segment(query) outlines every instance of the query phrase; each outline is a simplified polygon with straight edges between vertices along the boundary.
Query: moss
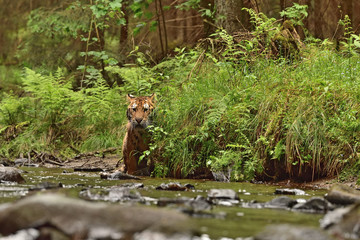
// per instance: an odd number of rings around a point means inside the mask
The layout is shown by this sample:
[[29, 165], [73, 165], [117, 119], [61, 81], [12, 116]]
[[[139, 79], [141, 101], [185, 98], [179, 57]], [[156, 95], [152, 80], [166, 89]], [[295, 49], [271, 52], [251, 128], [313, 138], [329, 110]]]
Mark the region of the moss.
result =
[[280, 30], [272, 39], [273, 44], [274, 42], [274, 47], [273, 51], [275, 55], [293, 60], [298, 58], [299, 56], [300, 49], [301, 47], [299, 43], [299, 39], [296, 31], [291, 21], [285, 21], [280, 29]]

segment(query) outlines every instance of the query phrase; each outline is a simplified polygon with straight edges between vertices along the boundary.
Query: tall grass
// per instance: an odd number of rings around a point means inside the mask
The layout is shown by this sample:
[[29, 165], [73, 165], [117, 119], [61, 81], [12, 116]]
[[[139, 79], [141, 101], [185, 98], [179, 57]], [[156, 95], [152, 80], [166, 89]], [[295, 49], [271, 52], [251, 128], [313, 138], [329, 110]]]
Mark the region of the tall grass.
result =
[[[348, 59], [332, 51], [309, 48], [301, 61], [291, 64], [284, 60], [258, 59], [250, 68], [245, 64], [232, 64], [225, 62], [213, 63], [209, 60], [204, 60], [203, 65], [196, 77], [186, 80], [178, 79], [182, 86], [161, 96], [158, 106], [157, 126], [163, 130], [156, 135], [153, 154], [158, 161], [159, 174], [179, 176], [192, 175], [199, 168], [208, 167], [215, 171], [230, 171], [230, 178], [234, 180], [252, 179], [255, 175], [264, 179], [281, 179], [291, 177], [298, 180], [309, 180], [338, 174], [345, 166], [359, 161], [357, 148], [360, 137], [359, 110], [359, 95], [360, 71], [354, 67], [349, 73]], [[353, 57], [351, 61], [360, 61], [359, 57]]]
[[[360, 138], [360, 70], [356, 67], [360, 59], [357, 55], [347, 57], [333, 51], [309, 46], [302, 54], [302, 59], [290, 63], [285, 59], [256, 58], [252, 62], [222, 59], [215, 61], [211, 53], [204, 54], [203, 50], [179, 51], [179, 55], [152, 68], [147, 67], [123, 69], [111, 68], [110, 72], [121, 76], [125, 83], [121, 88], [109, 88], [100, 80], [91, 88], [75, 91], [71, 89], [71, 80], [64, 79], [60, 70], [52, 75], [40, 75], [31, 70], [26, 70], [22, 83], [25, 95], [19, 98], [11, 94], [3, 94], [0, 107], [0, 155], [13, 157], [31, 150], [61, 151], [69, 154], [71, 148], [87, 151], [121, 145], [126, 120], [125, 111], [126, 107], [125, 96], [127, 92], [144, 95], [153, 92], [158, 93], [154, 127], [149, 130], [154, 134], [150, 150], [146, 152], [156, 163], [154, 175], [184, 177], [206, 173], [206, 169], [224, 173], [230, 180], [271, 179], [282, 179], [290, 177], [299, 180], [309, 180], [339, 174], [345, 167], [359, 166], [358, 145]], [[140, 74], [135, 83], [131, 77], [135, 74]]]

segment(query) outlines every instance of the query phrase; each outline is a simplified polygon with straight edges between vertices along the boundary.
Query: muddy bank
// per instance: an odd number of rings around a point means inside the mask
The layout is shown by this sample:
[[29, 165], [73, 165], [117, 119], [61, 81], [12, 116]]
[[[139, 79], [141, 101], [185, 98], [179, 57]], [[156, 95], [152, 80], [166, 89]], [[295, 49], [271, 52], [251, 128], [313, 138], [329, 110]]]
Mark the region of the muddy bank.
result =
[[[112, 152], [116, 152], [118, 148], [110, 148], [103, 151], [99, 151], [83, 154], [79, 154], [73, 158], [64, 161], [50, 154], [40, 153], [38, 157], [29, 159], [27, 158], [23, 158], [12, 161], [5, 159], [0, 159], [0, 165], [7, 166], [14, 166], [18, 167], [25, 166], [38, 167], [57, 168], [59, 167], [73, 169], [76, 171], [91, 172], [98, 172], [111, 173], [118, 169], [123, 169], [123, 165], [121, 162], [121, 156], [117, 154], [111, 154]], [[292, 181], [291, 179], [279, 181], [255, 181], [252, 183], [263, 184], [269, 184], [278, 186], [294, 188], [317, 189], [330, 189], [335, 184], [339, 182], [337, 178], [324, 178], [313, 181], [305, 182]], [[356, 188], [360, 188], [360, 184], [357, 184], [357, 179], [354, 178], [346, 181], [342, 181], [342, 184]], [[202, 175], [203, 179], [215, 180], [211, 173], [210, 174]], [[200, 178], [190, 175], [189, 179], [198, 179]], [[109, 174], [104, 174], [105, 179]]]

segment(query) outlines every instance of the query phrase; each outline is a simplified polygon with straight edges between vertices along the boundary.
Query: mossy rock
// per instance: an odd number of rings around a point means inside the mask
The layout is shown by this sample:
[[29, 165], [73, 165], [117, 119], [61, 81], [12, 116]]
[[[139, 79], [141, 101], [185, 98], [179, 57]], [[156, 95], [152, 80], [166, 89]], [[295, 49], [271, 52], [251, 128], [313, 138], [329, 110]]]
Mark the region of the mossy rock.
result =
[[291, 21], [285, 21], [280, 29], [280, 31], [272, 38], [273, 46], [273, 50], [274, 54], [280, 57], [288, 58], [293, 59], [297, 59], [299, 56], [300, 51], [301, 47], [301, 43], [300, 38], [295, 29]]

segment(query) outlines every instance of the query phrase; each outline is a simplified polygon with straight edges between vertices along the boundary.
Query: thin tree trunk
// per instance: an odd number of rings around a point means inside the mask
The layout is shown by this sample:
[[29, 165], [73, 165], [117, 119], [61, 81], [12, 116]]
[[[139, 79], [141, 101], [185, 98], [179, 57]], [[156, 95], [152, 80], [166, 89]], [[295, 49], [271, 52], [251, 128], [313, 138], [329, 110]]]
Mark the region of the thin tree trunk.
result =
[[[165, 54], [169, 53], [168, 52], [168, 41], [167, 32], [165, 20], [165, 17], [162, 4], [162, 1], [160, 0], [159, 2], [159, 6], [162, 19], [164, 33], [165, 49]], [[159, 26], [160, 28], [160, 23]]]
[[[204, 33], [204, 37], [208, 36], [212, 33], [214, 32], [214, 27], [215, 23], [213, 18], [209, 16], [206, 16], [202, 18], [204, 19], [203, 23]], [[211, 12], [215, 11], [214, 10], [214, 0], [201, 0], [200, 3], [200, 7], [203, 9], [210, 9]]]
[[[214, 0], [217, 8], [217, 17], [221, 17], [225, 16], [225, 19], [220, 20], [219, 23], [219, 27], [220, 27], [224, 28], [227, 32], [231, 34], [245, 29], [248, 28], [249, 17], [247, 13], [241, 9], [244, 7], [247, 7], [244, 3], [244, 0]], [[247, 3], [248, 1], [249, 0], [245, 0]]]
[[162, 38], [162, 33], [160, 17], [159, 9], [158, 4], [158, 0], [155, 0], [155, 8], [156, 14], [158, 25], [159, 40], [161, 48], [162, 56], [163, 58], [165, 55], [164, 48]]

